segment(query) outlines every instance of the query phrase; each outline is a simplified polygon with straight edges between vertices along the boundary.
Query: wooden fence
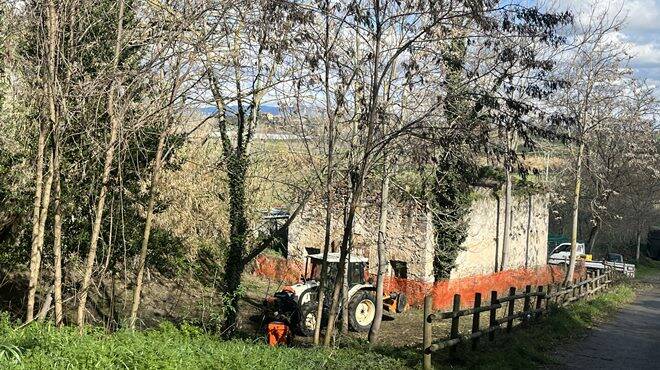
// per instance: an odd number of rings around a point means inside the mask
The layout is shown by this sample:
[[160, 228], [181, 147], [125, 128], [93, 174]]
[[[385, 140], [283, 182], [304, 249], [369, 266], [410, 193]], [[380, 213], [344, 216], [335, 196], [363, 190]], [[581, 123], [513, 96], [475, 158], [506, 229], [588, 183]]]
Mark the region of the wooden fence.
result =
[[[452, 354], [458, 343], [471, 342], [472, 350], [476, 349], [481, 338], [487, 335], [489, 341], [494, 340], [496, 332], [504, 329], [507, 333], [511, 331], [516, 320], [521, 321], [521, 325], [526, 326], [530, 325], [532, 321], [540, 319], [550, 308], [554, 304], [562, 306], [594, 294], [610, 285], [612, 280], [612, 270], [605, 271], [598, 270], [594, 273], [590, 273], [588, 277], [570, 286], [553, 285], [539, 286], [533, 289], [531, 285], [526, 286], [524, 292], [517, 293], [515, 286], [509, 289], [508, 296], [498, 297], [498, 291], [492, 291], [488, 305], [482, 305], [482, 297], [480, 292], [475, 294], [473, 307], [461, 310], [461, 298], [459, 294], [454, 295], [452, 311], [434, 313], [432, 309], [432, 295], [426, 295], [424, 302], [423, 348], [424, 362], [424, 369], [432, 369], [431, 360], [432, 353], [449, 347]], [[433, 342], [432, 322], [451, 319], [451, 326], [449, 338]], [[465, 334], [459, 333], [460, 318], [472, 315], [471, 333]], [[489, 315], [487, 327], [481, 327], [480, 322], [482, 312]], [[522, 310], [516, 312], [516, 301], [523, 301]], [[507, 309], [503, 317], [498, 318], [498, 309]]]

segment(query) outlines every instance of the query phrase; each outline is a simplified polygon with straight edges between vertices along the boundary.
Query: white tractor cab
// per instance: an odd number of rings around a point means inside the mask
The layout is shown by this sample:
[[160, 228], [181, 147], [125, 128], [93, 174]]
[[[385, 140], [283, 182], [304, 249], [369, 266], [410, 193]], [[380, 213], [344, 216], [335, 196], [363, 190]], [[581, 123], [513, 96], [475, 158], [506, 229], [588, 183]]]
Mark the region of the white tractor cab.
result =
[[[284, 322], [293, 327], [300, 335], [307, 336], [313, 335], [315, 328], [318, 303], [318, 290], [322, 267], [323, 255], [319, 253], [306, 256], [305, 274], [297, 284], [284, 287], [281, 292], [275, 293], [274, 298], [267, 300], [266, 304], [268, 321], [279, 321]], [[349, 323], [351, 330], [359, 332], [368, 331], [375, 317], [376, 311], [376, 287], [367, 281], [365, 273], [368, 259], [362, 256], [350, 255], [347, 274]], [[327, 260], [327, 278], [324, 284], [324, 291], [323, 318], [324, 326], [331, 305], [332, 293], [339, 265], [339, 253], [328, 253]], [[384, 308], [401, 313], [406, 307], [407, 303], [405, 293], [390, 293], [384, 300]]]

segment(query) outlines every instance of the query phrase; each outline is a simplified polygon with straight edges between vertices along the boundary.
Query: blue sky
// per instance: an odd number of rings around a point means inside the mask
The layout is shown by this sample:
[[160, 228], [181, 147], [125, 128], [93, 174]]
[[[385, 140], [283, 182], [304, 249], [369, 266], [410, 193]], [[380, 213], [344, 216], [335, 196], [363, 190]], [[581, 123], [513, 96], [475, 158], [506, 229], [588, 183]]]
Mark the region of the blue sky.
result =
[[593, 0], [589, 1], [583, 0], [560, 0], [559, 2], [568, 7], [580, 9], [594, 3], [599, 11], [608, 9], [611, 15], [620, 11], [625, 23], [621, 30], [614, 35], [624, 46], [625, 50], [633, 57], [630, 64], [638, 78], [646, 80], [649, 85], [656, 87], [656, 95], [660, 95], [660, 0]]

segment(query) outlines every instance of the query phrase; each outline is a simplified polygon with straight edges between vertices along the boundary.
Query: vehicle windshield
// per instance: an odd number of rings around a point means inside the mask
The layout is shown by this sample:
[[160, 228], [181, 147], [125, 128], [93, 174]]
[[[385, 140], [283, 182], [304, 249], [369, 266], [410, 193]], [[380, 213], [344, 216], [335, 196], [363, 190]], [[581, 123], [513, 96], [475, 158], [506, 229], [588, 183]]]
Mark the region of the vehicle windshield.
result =
[[351, 262], [353, 263], [349, 263], [349, 284], [360, 284], [364, 283], [365, 279], [364, 274], [364, 264], [362, 263], [355, 263]]
[[619, 254], [609, 253], [608, 252], [607, 259], [608, 261], [615, 262], [623, 262], [623, 256]]
[[[365, 274], [365, 268], [364, 263], [360, 262], [358, 263], [352, 261], [349, 265], [349, 275], [348, 279], [351, 284], [364, 283], [365, 279], [364, 272]], [[306, 278], [309, 280], [314, 280], [319, 281], [321, 276], [322, 265], [322, 261], [314, 258], [310, 258], [309, 269]], [[337, 272], [338, 263], [328, 263], [328, 276], [335, 276]]]
[[553, 252], [554, 253], [565, 252], [569, 252], [571, 247], [571, 245], [569, 244], [565, 244], [557, 247]]

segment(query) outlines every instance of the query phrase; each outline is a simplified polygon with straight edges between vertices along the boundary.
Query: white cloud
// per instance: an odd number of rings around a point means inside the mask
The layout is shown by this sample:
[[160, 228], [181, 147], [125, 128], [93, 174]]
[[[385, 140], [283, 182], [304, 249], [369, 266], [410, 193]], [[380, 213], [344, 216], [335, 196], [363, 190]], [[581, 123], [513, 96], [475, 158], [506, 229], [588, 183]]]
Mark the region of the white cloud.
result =
[[626, 29], [635, 32], [641, 32], [656, 31], [660, 30], [660, 2], [653, 0], [634, 0], [632, 1], [623, 1], [623, 8], [625, 13], [627, 13], [626, 22]]
[[590, 9], [595, 9], [596, 13], [606, 12], [613, 16], [617, 15], [625, 20], [621, 30], [610, 35], [610, 40], [621, 43], [632, 59], [630, 64], [638, 77], [647, 80], [648, 84], [657, 86], [656, 93], [660, 97], [660, 0], [561, 0], [557, 0], [561, 7], [570, 9], [574, 14], [578, 23], [587, 24], [592, 13]]

